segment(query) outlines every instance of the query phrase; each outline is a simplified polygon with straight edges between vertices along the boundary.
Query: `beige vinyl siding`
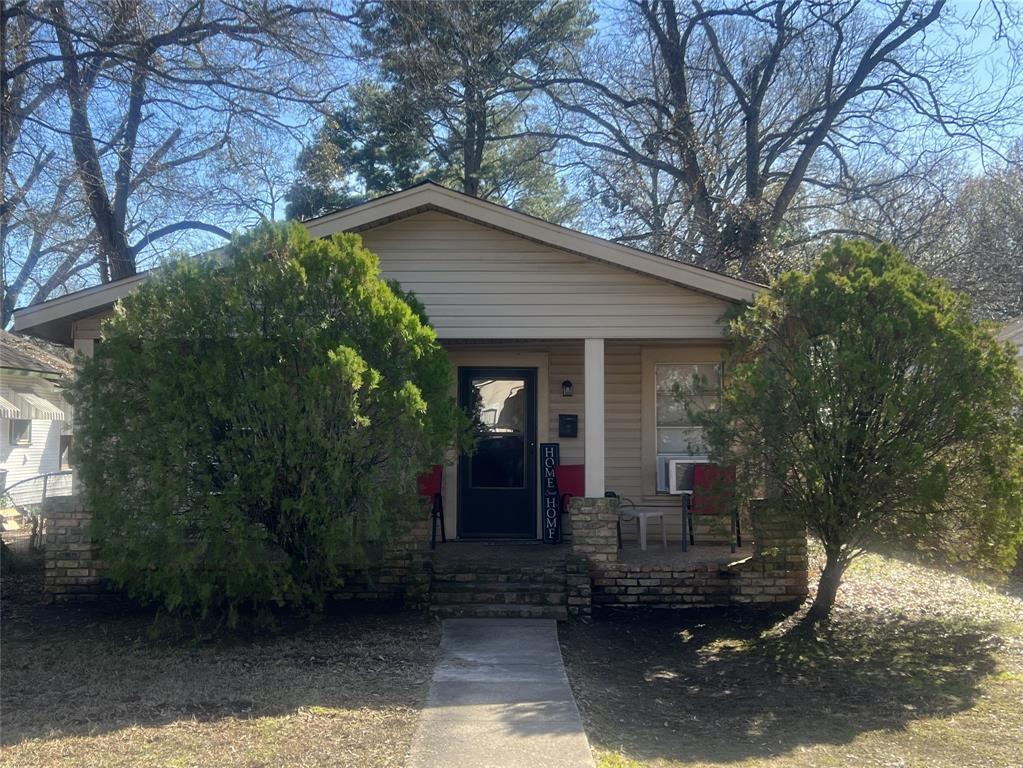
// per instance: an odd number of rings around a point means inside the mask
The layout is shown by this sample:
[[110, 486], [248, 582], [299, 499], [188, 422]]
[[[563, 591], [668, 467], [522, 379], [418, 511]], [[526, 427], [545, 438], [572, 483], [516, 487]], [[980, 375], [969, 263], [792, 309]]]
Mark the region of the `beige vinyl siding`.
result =
[[607, 489], [640, 503], [642, 493], [641, 346], [636, 342], [608, 342], [605, 349], [605, 476]]
[[[674, 344], [648, 340], [637, 341], [608, 341], [606, 348], [605, 371], [605, 458], [606, 487], [642, 507], [664, 507], [669, 511], [667, 524], [669, 540], [677, 544], [681, 537], [681, 497], [656, 493], [653, 461], [648, 456], [654, 453], [655, 436], [650, 418], [644, 419], [644, 391], [653, 392], [652, 361], [717, 361], [724, 349], [716, 344], [680, 342]], [[657, 523], [652, 523], [647, 535], [650, 546], [659, 546], [661, 533]], [[623, 539], [628, 543], [636, 540], [636, 526], [627, 524], [623, 528]]]
[[721, 318], [727, 302], [710, 296], [438, 212], [425, 212], [361, 232], [365, 244], [379, 256], [384, 277], [398, 280], [406, 290], [412, 290], [424, 304], [441, 339], [646, 338], [714, 339], [722, 336]]
[[[583, 370], [583, 345], [581, 341], [575, 342], [553, 342], [549, 344], [549, 425], [548, 429], [549, 441], [560, 443], [561, 464], [584, 464], [585, 410], [584, 406], [585, 386]], [[558, 438], [559, 418], [560, 414], [573, 414], [578, 416], [578, 436], [574, 438]], [[567, 398], [562, 395], [562, 384], [566, 379], [573, 382], [573, 396]]]

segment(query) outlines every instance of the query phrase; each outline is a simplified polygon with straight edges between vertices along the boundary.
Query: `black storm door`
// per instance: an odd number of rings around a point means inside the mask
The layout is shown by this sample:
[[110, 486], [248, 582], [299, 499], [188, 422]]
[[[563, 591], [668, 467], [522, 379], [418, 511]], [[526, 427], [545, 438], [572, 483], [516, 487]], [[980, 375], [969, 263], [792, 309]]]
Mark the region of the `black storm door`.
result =
[[463, 367], [459, 369], [459, 403], [473, 419], [478, 438], [475, 453], [461, 456], [458, 469], [458, 535], [462, 538], [536, 538], [536, 369]]

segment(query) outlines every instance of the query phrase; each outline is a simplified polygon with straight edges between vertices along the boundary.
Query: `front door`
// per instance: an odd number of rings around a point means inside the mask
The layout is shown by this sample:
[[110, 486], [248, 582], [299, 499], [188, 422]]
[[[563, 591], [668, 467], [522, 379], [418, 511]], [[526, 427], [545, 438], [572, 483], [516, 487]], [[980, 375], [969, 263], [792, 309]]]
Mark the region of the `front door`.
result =
[[474, 454], [460, 456], [458, 471], [458, 535], [462, 538], [536, 538], [536, 369], [461, 367], [459, 371], [459, 402], [473, 420], [478, 437]]

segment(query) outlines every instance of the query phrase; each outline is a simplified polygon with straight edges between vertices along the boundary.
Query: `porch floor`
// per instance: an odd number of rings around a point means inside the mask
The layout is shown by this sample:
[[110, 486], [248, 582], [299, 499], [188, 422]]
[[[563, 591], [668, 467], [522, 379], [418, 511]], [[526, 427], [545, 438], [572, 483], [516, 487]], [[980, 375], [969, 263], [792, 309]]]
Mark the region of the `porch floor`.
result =
[[752, 543], [746, 542], [733, 553], [728, 545], [701, 544], [691, 545], [687, 551], [682, 551], [680, 542], [670, 541], [666, 548], [660, 542], [654, 543], [648, 540], [648, 546], [646, 551], [641, 550], [638, 543], [626, 542], [623, 549], [619, 551], [619, 562], [643, 565], [660, 565], [669, 566], [677, 570], [690, 566], [705, 564], [725, 565], [746, 559], [754, 554]]
[[[518, 541], [496, 540], [492, 541], [455, 541], [437, 545], [432, 554], [434, 563], [446, 566], [468, 566], [541, 568], [563, 565], [570, 544], [551, 545], [536, 541]], [[725, 565], [746, 559], [754, 554], [752, 543], [746, 542], [733, 553], [727, 544], [697, 544], [682, 552], [679, 541], [670, 541], [666, 548], [659, 542], [649, 541], [647, 551], [642, 551], [637, 543], [627, 541], [617, 555], [620, 562], [644, 565], [662, 565], [680, 569], [693, 565], [710, 564]]]
[[568, 548], [565, 544], [552, 545], [537, 541], [494, 540], [496, 541], [456, 541], [445, 543], [438, 543], [433, 553], [433, 563], [448, 565], [472, 565], [530, 567], [543, 567], [563, 565]]

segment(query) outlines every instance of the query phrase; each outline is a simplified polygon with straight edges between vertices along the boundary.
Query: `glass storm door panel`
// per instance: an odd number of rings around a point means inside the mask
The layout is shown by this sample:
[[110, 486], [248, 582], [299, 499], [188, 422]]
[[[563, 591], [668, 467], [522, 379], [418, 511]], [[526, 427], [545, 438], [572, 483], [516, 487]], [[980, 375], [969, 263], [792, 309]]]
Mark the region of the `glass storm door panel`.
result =
[[459, 368], [459, 403], [471, 418], [476, 437], [475, 452], [461, 456], [459, 462], [458, 535], [463, 538], [536, 538], [536, 369]]

